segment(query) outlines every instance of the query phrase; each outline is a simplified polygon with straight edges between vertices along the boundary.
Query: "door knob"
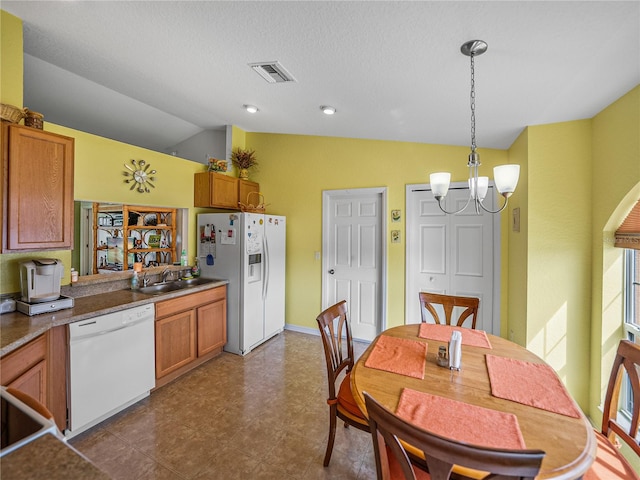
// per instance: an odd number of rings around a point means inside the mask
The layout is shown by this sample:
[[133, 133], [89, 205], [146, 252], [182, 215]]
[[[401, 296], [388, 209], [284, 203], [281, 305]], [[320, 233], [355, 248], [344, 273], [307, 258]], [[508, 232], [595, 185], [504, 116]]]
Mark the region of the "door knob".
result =
[[328, 273], [332, 275], [335, 273], [334, 269], [330, 269]]

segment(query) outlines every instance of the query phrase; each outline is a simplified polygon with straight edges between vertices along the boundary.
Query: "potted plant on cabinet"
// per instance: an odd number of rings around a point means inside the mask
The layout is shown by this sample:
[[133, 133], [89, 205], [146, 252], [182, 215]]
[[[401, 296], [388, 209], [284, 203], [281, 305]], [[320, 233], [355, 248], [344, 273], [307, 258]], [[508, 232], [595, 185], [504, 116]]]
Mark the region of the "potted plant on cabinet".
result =
[[244, 179], [248, 179], [248, 169], [256, 166], [257, 162], [256, 155], [254, 150], [244, 149], [237, 147], [232, 151], [231, 160], [233, 164], [239, 169], [239, 178]]

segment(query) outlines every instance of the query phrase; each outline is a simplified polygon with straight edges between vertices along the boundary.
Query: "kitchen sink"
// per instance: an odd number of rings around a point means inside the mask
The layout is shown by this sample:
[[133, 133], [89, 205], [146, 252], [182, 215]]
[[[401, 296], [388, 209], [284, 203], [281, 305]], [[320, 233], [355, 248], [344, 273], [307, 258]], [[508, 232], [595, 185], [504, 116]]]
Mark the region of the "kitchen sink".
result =
[[158, 295], [170, 292], [211, 283], [219, 281], [216, 279], [205, 278], [199, 277], [194, 278], [166, 282], [162, 282], [139, 288], [138, 291], [145, 294], [152, 295]]

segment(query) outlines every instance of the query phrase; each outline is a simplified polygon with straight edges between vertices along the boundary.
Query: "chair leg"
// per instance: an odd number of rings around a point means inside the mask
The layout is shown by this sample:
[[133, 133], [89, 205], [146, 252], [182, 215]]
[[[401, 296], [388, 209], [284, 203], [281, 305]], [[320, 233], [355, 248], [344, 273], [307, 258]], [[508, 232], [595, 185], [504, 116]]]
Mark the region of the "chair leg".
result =
[[329, 465], [332, 453], [335, 438], [337, 421], [336, 408], [335, 406], [330, 406], [330, 428], [328, 440], [327, 447], [323, 464], [326, 468]]

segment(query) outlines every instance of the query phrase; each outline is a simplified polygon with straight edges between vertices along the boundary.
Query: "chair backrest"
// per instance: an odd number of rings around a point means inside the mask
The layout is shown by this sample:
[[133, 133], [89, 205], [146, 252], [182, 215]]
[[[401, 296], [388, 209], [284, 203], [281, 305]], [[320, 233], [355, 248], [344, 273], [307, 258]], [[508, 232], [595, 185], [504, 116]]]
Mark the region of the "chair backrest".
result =
[[[475, 297], [454, 296], [424, 292], [419, 292], [419, 297], [421, 308], [422, 322], [427, 322], [426, 310], [432, 315], [436, 323], [452, 325], [452, 315], [454, 307], [460, 307], [465, 308], [461, 313], [457, 320], [453, 325], [461, 327], [467, 318], [471, 316], [471, 328], [475, 330], [480, 300]], [[445, 316], [444, 321], [439, 316], [434, 305], [441, 305], [444, 311]]]
[[329, 385], [329, 398], [332, 399], [336, 398], [335, 386], [338, 375], [345, 369], [350, 372], [354, 364], [353, 345], [349, 321], [347, 316], [348, 310], [346, 301], [343, 300], [323, 311], [316, 319], [318, 324], [323, 344], [327, 368]]
[[460, 466], [493, 474], [502, 479], [532, 479], [538, 474], [545, 452], [538, 450], [505, 450], [476, 446], [451, 440], [422, 429], [405, 421], [388, 410], [365, 392], [365, 400], [373, 442], [378, 480], [391, 480], [390, 455], [394, 457], [396, 464], [394, 471], [399, 467], [406, 480], [415, 480], [416, 476], [407, 454], [400, 441], [403, 441], [423, 452], [432, 480], [449, 480], [454, 465]]
[[[638, 433], [640, 412], [640, 346], [627, 340], [622, 340], [619, 344], [611, 373], [605, 398], [602, 426], [601, 432], [613, 442], [615, 434], [626, 443], [636, 454], [640, 456], [640, 446], [635, 439]], [[626, 428], [617, 421], [619, 405], [619, 399], [625, 372], [627, 373], [633, 396], [632, 416], [629, 426]]]

